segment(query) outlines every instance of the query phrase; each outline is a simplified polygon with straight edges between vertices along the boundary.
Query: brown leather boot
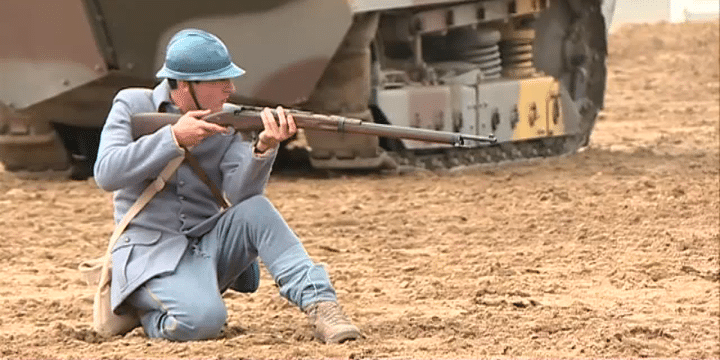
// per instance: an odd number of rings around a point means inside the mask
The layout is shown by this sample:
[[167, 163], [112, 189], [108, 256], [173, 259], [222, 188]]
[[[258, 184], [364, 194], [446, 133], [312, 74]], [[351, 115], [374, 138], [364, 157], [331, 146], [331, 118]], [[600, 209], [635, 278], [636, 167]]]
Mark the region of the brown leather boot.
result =
[[311, 305], [305, 310], [310, 324], [313, 328], [316, 339], [325, 343], [339, 343], [360, 338], [362, 335], [360, 331], [342, 311], [341, 307], [335, 301], [322, 301]]

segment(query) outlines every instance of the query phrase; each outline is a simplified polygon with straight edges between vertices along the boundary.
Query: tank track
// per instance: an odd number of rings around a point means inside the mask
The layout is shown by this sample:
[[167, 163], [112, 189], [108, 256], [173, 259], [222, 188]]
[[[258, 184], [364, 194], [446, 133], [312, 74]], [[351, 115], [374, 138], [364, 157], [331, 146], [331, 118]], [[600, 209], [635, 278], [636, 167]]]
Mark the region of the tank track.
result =
[[397, 165], [396, 172], [409, 172], [417, 170], [443, 171], [447, 170], [451, 171], [487, 165], [494, 165], [511, 163], [534, 159], [560, 156], [574, 153], [581, 147], [581, 143], [584, 136], [576, 135], [543, 138], [516, 142], [509, 142], [480, 147], [466, 148], [448, 148], [428, 150], [401, 150], [388, 153]]

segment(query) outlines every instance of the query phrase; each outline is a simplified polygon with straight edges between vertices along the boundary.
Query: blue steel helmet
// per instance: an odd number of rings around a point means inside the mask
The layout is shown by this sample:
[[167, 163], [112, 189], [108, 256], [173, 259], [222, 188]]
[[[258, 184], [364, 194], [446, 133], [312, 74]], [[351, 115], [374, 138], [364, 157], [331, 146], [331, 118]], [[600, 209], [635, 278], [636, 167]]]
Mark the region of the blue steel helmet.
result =
[[208, 81], [235, 78], [242, 75], [246, 72], [232, 62], [228, 49], [218, 37], [205, 31], [197, 29], [186, 29], [180, 31], [173, 36], [167, 45], [164, 65], [156, 74], [156, 78], [165, 78], [188, 81]]

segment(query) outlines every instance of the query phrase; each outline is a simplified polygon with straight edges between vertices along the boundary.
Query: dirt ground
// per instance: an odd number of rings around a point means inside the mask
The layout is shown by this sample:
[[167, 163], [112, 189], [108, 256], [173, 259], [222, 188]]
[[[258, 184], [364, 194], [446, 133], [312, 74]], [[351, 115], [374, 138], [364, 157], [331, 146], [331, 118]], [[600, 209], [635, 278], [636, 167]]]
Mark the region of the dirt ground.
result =
[[611, 36], [607, 101], [589, 148], [572, 156], [441, 174], [324, 176], [279, 174], [272, 177], [267, 194], [304, 241], [311, 256], [327, 264], [343, 306], [365, 333], [367, 339], [342, 345], [323, 345], [313, 341], [304, 316], [280, 297], [264, 269], [260, 290], [254, 294], [226, 294], [230, 322], [223, 339], [180, 344], [147, 339], [139, 328], [123, 337], [101, 338], [90, 329], [92, 289], [85, 286], [76, 270], [79, 261], [102, 254], [111, 230], [111, 196], [97, 189], [93, 182], [23, 181], [0, 171], [0, 357], [19, 358], [209, 358], [232, 357], [267, 358], [455, 358], [502, 357], [647, 357], [720, 358], [720, 200], [718, 23], [625, 26]]

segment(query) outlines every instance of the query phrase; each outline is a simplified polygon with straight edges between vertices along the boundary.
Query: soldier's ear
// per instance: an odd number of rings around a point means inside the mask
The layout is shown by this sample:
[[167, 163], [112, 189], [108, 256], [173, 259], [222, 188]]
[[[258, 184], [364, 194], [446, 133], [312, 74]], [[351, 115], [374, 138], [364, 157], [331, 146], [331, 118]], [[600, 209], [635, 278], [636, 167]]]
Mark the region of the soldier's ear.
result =
[[181, 80], [178, 80], [177, 82], [179, 91], [180, 90], [187, 91], [189, 87], [189, 82]]

